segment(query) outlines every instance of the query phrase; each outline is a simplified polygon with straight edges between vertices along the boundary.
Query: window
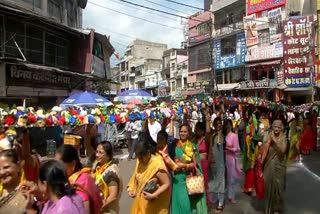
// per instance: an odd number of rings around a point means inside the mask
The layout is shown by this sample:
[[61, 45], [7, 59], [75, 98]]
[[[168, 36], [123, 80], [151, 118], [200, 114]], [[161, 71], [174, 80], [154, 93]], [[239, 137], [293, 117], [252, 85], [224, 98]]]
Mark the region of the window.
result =
[[270, 35], [269, 31], [270, 33], [269, 29], [266, 29], [258, 31], [259, 46], [260, 45], [269, 45], [270, 43]]
[[49, 33], [46, 33], [45, 38], [45, 64], [50, 66], [67, 67], [69, 66], [69, 53], [70, 45], [69, 41], [66, 40], [62, 38]]
[[210, 36], [210, 29], [211, 23], [209, 23], [205, 22], [207, 23], [202, 23], [197, 26], [196, 29], [198, 34], [201, 35], [207, 35], [209, 34]]
[[16, 21], [17, 20], [11, 19], [7, 19], [6, 25], [6, 32], [5, 39], [6, 37], [5, 50], [5, 56], [8, 57], [13, 57], [20, 58], [21, 60], [22, 57], [19, 51], [14, 42], [15, 40], [22, 52], [24, 52], [25, 42], [24, 24]]
[[4, 49], [5, 45], [4, 46], [5, 41], [4, 34], [4, 21], [3, 16], [0, 16], [0, 57], [2, 57], [4, 53]]
[[223, 38], [221, 41], [221, 53], [222, 57], [224, 55], [236, 54], [236, 35], [231, 36], [226, 38]]
[[41, 29], [31, 26], [27, 26], [26, 31], [26, 44], [25, 57], [30, 61], [38, 64], [42, 64], [43, 62], [43, 32]]
[[210, 61], [210, 52], [208, 51], [211, 51], [207, 48], [202, 48], [204, 49], [200, 49], [198, 52], [198, 64], [201, 65], [209, 65]]
[[171, 70], [176, 70], [176, 64], [174, 63], [172, 63], [170, 67], [171, 67]]
[[[98, 57], [103, 60], [104, 59], [103, 50], [101, 42], [96, 39], [94, 41], [93, 54], [97, 57]], [[128, 66], [127, 69], [129, 69]]]
[[21, 0], [23, 1], [30, 4], [34, 7], [41, 8], [41, 0]]
[[58, 19], [61, 21], [62, 21], [62, 11], [60, 7], [60, 6], [62, 2], [59, 0], [48, 0], [48, 11], [49, 15]]
[[67, 14], [67, 18], [68, 26], [73, 27], [75, 26], [76, 11], [73, 4], [72, 0], [66, 0], [66, 6]]

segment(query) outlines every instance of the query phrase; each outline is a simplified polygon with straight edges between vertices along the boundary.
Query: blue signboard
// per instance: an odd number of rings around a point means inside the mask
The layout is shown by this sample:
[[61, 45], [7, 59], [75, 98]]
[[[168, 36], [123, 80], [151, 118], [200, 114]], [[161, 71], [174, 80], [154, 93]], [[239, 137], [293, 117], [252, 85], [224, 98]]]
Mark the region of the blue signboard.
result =
[[221, 55], [221, 49], [223, 48], [221, 45], [221, 39], [213, 41], [213, 49], [214, 57], [213, 55], [214, 65], [214, 69], [219, 69], [230, 68], [240, 66], [245, 64], [246, 46], [245, 34], [243, 33], [239, 33], [236, 37], [236, 53], [234, 54], [225, 55]]

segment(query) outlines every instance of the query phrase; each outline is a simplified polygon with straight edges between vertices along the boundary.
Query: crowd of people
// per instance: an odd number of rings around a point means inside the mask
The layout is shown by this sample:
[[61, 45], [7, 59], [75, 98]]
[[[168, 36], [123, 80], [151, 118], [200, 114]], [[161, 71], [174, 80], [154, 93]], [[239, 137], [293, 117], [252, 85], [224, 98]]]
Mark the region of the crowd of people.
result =
[[[219, 106], [216, 112], [213, 107], [204, 106], [194, 107], [191, 112], [183, 114], [181, 118], [177, 118], [173, 115], [159, 121], [154, 116], [143, 120], [138, 117], [127, 122], [126, 129], [129, 154], [128, 160], [137, 159], [128, 184], [123, 184], [117, 162], [113, 157], [114, 146], [108, 141], [99, 141], [93, 148], [95, 152], [84, 162], [79, 158], [79, 150], [71, 145], [64, 144], [56, 150], [54, 158], [45, 160], [35, 153], [30, 146], [28, 128], [22, 129], [21, 135], [7, 144], [1, 144], [0, 153], [0, 210], [16, 208], [26, 213], [93, 213], [109, 213], [114, 214], [121, 213], [119, 202], [124, 188], [133, 200], [131, 214], [167, 213], [178, 214], [191, 214], [222, 213], [225, 207], [237, 204], [236, 191], [237, 184], [243, 186], [242, 192], [265, 202], [264, 210], [266, 214], [280, 213], [284, 212], [284, 200], [286, 168], [289, 163], [297, 159], [299, 154], [309, 155], [316, 146], [316, 113], [312, 111], [302, 114], [265, 111], [252, 106], [246, 107], [236, 106], [225, 111], [223, 106]], [[0, 140], [4, 140], [11, 129], [3, 129]], [[239, 182], [244, 173], [244, 184]], [[10, 202], [20, 200], [16, 205]]]

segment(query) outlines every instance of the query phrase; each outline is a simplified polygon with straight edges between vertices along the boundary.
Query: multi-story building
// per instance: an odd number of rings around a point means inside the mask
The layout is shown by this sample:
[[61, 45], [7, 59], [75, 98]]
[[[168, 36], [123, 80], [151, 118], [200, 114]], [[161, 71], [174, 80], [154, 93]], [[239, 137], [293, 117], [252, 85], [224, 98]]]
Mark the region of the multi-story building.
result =
[[167, 82], [167, 85], [169, 85], [169, 89], [167, 94], [170, 94], [172, 99], [178, 99], [182, 97], [182, 90], [186, 88], [187, 87], [188, 65], [188, 61], [187, 50], [185, 49], [177, 49], [173, 48], [168, 50], [164, 52], [163, 57], [163, 62], [162, 69], [163, 67], [162, 75], [163, 79]]
[[200, 93], [205, 91], [211, 93], [212, 89], [213, 82], [212, 67], [212, 62], [211, 33], [212, 25], [211, 16], [212, 12], [208, 11], [196, 13], [196, 14], [188, 18], [188, 42], [187, 46], [188, 54], [188, 76], [187, 80], [188, 84], [188, 88], [181, 93], [185, 96], [192, 96]]
[[132, 45], [128, 46], [125, 54], [121, 61], [120, 65], [121, 81], [121, 90], [136, 89], [144, 89], [148, 91], [154, 95], [157, 95], [157, 89], [160, 81], [162, 81], [161, 73], [162, 69], [162, 60], [163, 52], [167, 49], [167, 45], [165, 44], [150, 42], [137, 39], [133, 41]]
[[315, 69], [313, 65], [315, 56], [315, 31], [316, 19], [311, 15], [316, 14], [316, 1], [301, 0], [279, 1], [268, 1], [268, 3], [255, 1], [248, 1], [246, 11], [247, 15], [244, 18], [244, 25], [246, 36], [247, 53], [246, 56], [247, 80], [240, 82], [240, 88], [244, 95], [255, 96], [276, 101], [285, 100], [290, 103], [304, 103], [311, 100], [313, 90], [312, 86], [314, 82], [313, 78]]
[[0, 102], [11, 104], [21, 105], [25, 100], [27, 105], [33, 105], [46, 107], [50, 107], [57, 104], [74, 90], [92, 89], [92, 83], [98, 80], [107, 78], [111, 75], [109, 58], [113, 54], [114, 50], [107, 37], [91, 30], [84, 30], [80, 29], [82, 25], [82, 9], [84, 9], [87, 1], [67, 0], [2, 0], [0, 6]]
[[239, 81], [246, 78], [245, 67], [245, 56], [246, 50], [245, 37], [243, 23], [243, 18], [245, 14], [246, 6], [246, 0], [229, 0], [223, 1], [217, 0], [213, 0], [212, 6], [213, 18], [213, 64], [215, 80], [216, 81], [215, 88], [221, 94], [234, 94], [239, 86]]

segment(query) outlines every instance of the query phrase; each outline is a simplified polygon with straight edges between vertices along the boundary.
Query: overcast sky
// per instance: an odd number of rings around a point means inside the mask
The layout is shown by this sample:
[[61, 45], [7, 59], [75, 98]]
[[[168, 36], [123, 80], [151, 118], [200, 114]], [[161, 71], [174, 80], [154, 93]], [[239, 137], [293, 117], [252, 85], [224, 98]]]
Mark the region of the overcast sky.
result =
[[[83, 28], [94, 28], [98, 32], [106, 35], [110, 35], [112, 45], [113, 45], [118, 53], [122, 56], [125, 51], [127, 45], [131, 43], [135, 38], [168, 44], [169, 48], [179, 48], [181, 43], [184, 39], [183, 32], [183, 27], [181, 18], [168, 15], [133, 6], [117, 0], [89, 0], [87, 6], [84, 11], [83, 18]], [[165, 0], [125, 0], [127, 1], [139, 4], [183, 16], [188, 16], [198, 11], [198, 10], [172, 3]], [[169, 26], [178, 28], [180, 29], [174, 29], [151, 23], [121, 14], [119, 13], [93, 4], [98, 4], [105, 7], [122, 12], [123, 13], [156, 22]], [[175, 1], [203, 8], [203, 0], [173, 0]], [[118, 61], [112, 56], [111, 62], [114, 64]], [[153, 4], [154, 3], [164, 5], [166, 8]]]

